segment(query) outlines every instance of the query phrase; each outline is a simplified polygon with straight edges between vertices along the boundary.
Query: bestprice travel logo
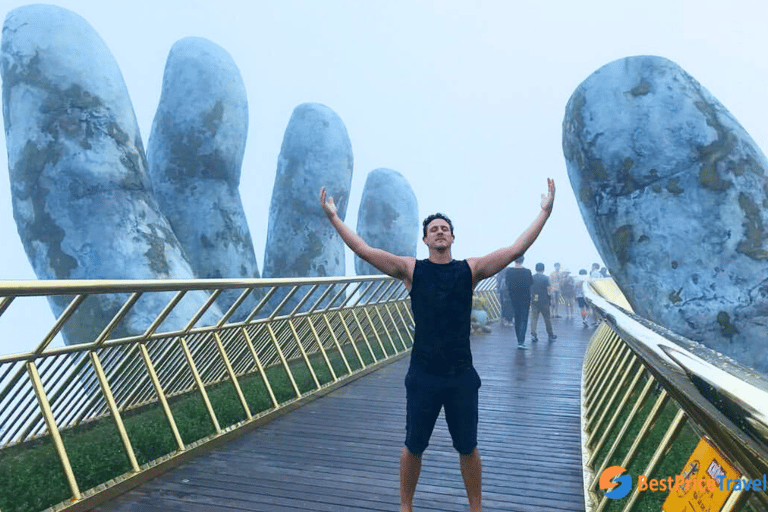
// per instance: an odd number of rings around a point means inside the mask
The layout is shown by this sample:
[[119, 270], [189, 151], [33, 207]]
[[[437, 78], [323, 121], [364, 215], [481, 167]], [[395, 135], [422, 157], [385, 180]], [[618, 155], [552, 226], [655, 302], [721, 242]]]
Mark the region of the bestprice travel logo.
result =
[[[649, 478], [645, 475], [638, 475], [638, 491], [674, 491], [678, 497], [683, 497], [693, 490], [695, 498], [697, 493], [711, 493], [716, 490], [729, 493], [736, 490], [746, 490], [763, 491], [768, 490], [768, 475], [763, 474], [761, 479], [727, 478], [724, 469], [717, 461], [713, 460], [706, 469], [706, 476], [697, 476], [701, 467], [699, 461], [690, 462], [683, 473], [674, 477], [660, 478]], [[620, 466], [612, 466], [605, 469], [601, 474], [599, 480], [599, 488], [605, 492], [605, 496], [612, 499], [622, 499], [633, 489], [632, 476], [628, 474], [623, 475], [627, 470]]]
[[632, 488], [632, 479], [631, 475], [618, 476], [626, 472], [626, 469], [620, 466], [612, 466], [605, 469], [600, 475], [599, 484], [600, 489], [606, 491], [605, 496], [612, 499], [620, 499], [626, 496]]

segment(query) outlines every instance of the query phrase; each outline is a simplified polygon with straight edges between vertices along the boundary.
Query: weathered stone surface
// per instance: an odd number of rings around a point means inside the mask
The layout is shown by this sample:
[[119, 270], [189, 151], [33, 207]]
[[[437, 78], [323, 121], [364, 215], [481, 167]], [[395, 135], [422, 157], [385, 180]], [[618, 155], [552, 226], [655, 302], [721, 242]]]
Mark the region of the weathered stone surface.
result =
[[[366, 180], [358, 213], [356, 232], [372, 247], [379, 248], [396, 255], [416, 257], [419, 229], [418, 205], [416, 197], [409, 183], [399, 172], [384, 167], [370, 171]], [[355, 255], [355, 268], [357, 275], [382, 274], [379, 270]]]
[[296, 277], [341, 276], [345, 274], [344, 243], [326, 217], [319, 203], [319, 190], [323, 185], [335, 200], [340, 218], [344, 219], [348, 203], [353, 167], [352, 149], [345, 126], [337, 114], [325, 105], [306, 103], [295, 108], [285, 132], [278, 163], [271, 201], [263, 271], [263, 277]]
[[[14, 216], [23, 245], [38, 279], [96, 279], [193, 278], [193, 273], [167, 220], [160, 213], [146, 173], [146, 160], [136, 119], [120, 70], [106, 45], [85, 20], [70, 11], [49, 5], [30, 5], [11, 11], [4, 22], [0, 62], [3, 84], [3, 110]], [[70, 344], [87, 341], [98, 334], [120, 305], [117, 296], [90, 299], [64, 333], [65, 341]], [[170, 297], [157, 295], [143, 298], [114, 334], [134, 334], [142, 332]], [[190, 294], [162, 327], [181, 328], [208, 296], [203, 292]], [[67, 304], [52, 300], [51, 306], [57, 317]]]
[[[160, 102], [155, 116], [147, 149], [149, 173], [160, 208], [170, 223], [183, 248], [197, 278], [259, 278], [258, 266], [239, 191], [241, 168], [248, 130], [248, 110], [246, 92], [239, 70], [229, 54], [219, 46], [203, 38], [189, 37], [174, 43], [167, 59]], [[231, 319], [241, 320], [255, 307], [258, 295], [251, 295]], [[219, 307], [226, 311], [240, 294], [239, 290], [225, 292], [216, 300]]]
[[579, 85], [568, 102], [563, 127], [563, 147], [570, 180], [589, 232], [610, 272], [638, 314], [682, 335], [702, 343], [764, 373], [768, 373], [768, 200], [768, 160], [738, 122], [704, 87], [674, 63], [661, 57], [641, 56], [618, 60], [601, 68]]

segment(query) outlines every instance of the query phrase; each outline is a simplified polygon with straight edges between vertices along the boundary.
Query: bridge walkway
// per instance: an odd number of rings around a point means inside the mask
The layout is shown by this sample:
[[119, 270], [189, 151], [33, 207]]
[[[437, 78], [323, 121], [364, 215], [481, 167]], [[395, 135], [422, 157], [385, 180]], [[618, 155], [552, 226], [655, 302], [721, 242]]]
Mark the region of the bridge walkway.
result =
[[[169, 472], [96, 509], [103, 512], [204, 511], [327, 512], [398, 511], [399, 498], [398, 463], [404, 435], [405, 392], [403, 383], [409, 360], [408, 356], [279, 418], [238, 439]], [[529, 350], [516, 350], [513, 327], [491, 324], [492, 332], [472, 336], [475, 365], [481, 377], [479, 447], [483, 460], [483, 498], [485, 511], [557, 511], [578, 512], [584, 510], [580, 432], [580, 383], [584, 350], [594, 329], [583, 327], [580, 320], [553, 319], [557, 341], [529, 343]], [[448, 512], [468, 510], [457, 459], [441, 413], [424, 461], [414, 506], [415, 510]]]

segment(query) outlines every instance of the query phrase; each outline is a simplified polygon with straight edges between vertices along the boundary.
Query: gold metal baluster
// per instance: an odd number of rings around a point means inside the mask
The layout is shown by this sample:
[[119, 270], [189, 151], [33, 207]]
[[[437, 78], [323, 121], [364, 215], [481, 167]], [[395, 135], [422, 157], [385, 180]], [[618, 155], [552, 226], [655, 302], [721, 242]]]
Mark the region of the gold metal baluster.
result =
[[[669, 399], [669, 397], [665, 390], [662, 390], [656, 402], [629, 450], [625, 456], [620, 466], [625, 468], [630, 465], [641, 445], [645, 440], [651, 429], [659, 417]], [[603, 496], [595, 512], [602, 512], [611, 500], [607, 497]]]
[[190, 351], [187, 343], [184, 337], [180, 337], [179, 342], [183, 351], [189, 367], [202, 398], [216, 432], [217, 433], [221, 433], [221, 428], [208, 396], [207, 392], [198, 371], [192, 355]]
[[313, 323], [311, 317], [307, 316], [306, 319], [309, 326], [324, 359], [328, 367], [334, 382], [338, 382], [338, 377], [331, 363], [323, 346], [323, 344]]
[[[666, 451], [668, 450], [677, 437], [686, 421], [686, 416], [684, 412], [679, 409], [673, 419], [659, 445], [655, 451], [643, 473], [645, 475], [651, 475], [656, 469]], [[636, 486], [633, 490], [628, 501], [625, 504], [624, 511], [629, 512], [633, 509], [640, 495], [639, 486]]]
[[369, 306], [363, 307], [363, 311], [366, 317], [374, 335], [378, 342], [383, 354], [383, 359], [389, 358], [389, 355], [385, 349], [377, 330], [374, 325], [370, 315], [368, 311]]
[[38, 372], [37, 367], [33, 361], [28, 361], [26, 367], [28, 372], [41, 410], [58, 456], [61, 463], [71, 491], [72, 495], [75, 500], [80, 500], [82, 497], [62, 440]]
[[72, 300], [53, 326], [46, 335], [42, 341], [34, 351], [34, 355], [41, 355], [70, 318], [82, 303], [88, 296], [87, 293], [78, 295]]
[[402, 348], [402, 352], [408, 348], [401, 334], [396, 321], [389, 308], [389, 304], [384, 304], [384, 307], [391, 321], [393, 327], [400, 341]]
[[[597, 425], [593, 425], [594, 420], [596, 419], [598, 414], [602, 411], [601, 421], [607, 410], [620, 389], [622, 384], [629, 374], [628, 370], [635, 361], [632, 352], [627, 345], [621, 360], [615, 368], [611, 370], [610, 382], [605, 385], [597, 402], [591, 409], [591, 414], [588, 414], [586, 420], [586, 429], [590, 431], [595, 429]], [[613, 391], [609, 402], [609, 392]], [[617, 385], [615, 385], [618, 380], [622, 381]], [[608, 407], [603, 406], [608, 401]]]
[[[373, 351], [367, 336], [360, 321], [357, 316], [355, 308], [350, 310], [350, 311], [361, 335], [374, 362], [375, 363], [379, 361], [374, 351]], [[386, 354], [383, 355], [386, 357]]]
[[590, 387], [586, 391], [588, 397], [585, 401], [587, 408], [591, 411], [593, 402], [601, 396], [600, 390], [602, 390], [607, 379], [609, 379], [614, 373], [608, 369], [615, 364], [615, 360], [622, 354], [622, 352], [628, 350], [627, 345], [621, 341], [617, 334], [613, 333], [612, 338], [613, 344], [606, 352], [605, 356], [602, 360], [599, 367], [599, 376], [595, 379]]
[[179, 432], [172, 413], [169, 406], [147, 349], [145, 343], [139, 343], [139, 349], [148, 372], [156, 394], [168, 421], [177, 445], [178, 450], [182, 452], [186, 449]]
[[[247, 419], [251, 419], [252, 415], [241, 389], [236, 375], [230, 362], [224, 346], [218, 332], [214, 332], [213, 335], [221, 357], [225, 365], [228, 374], [246, 415]], [[270, 331], [271, 333], [271, 326]]]
[[413, 332], [409, 327], [409, 325], [406, 321], [401, 311], [401, 307], [403, 306], [407, 307], [403, 302], [399, 302], [394, 306], [401, 320], [403, 327], [406, 331], [410, 340], [410, 345], [412, 346], [414, 341]]
[[280, 407], [275, 396], [272, 388], [264, 369], [261, 363], [251, 338], [247, 331], [243, 326], [242, 330], [247, 344], [255, 363], [262, 378], [271, 400], [274, 408]]
[[337, 314], [340, 322], [347, 336], [359, 362], [361, 368], [365, 368], [366, 364], [362, 358], [355, 341], [352, 336], [349, 328], [343, 316], [343, 312], [338, 309]]
[[321, 387], [321, 386], [315, 372], [310, 360], [304, 348], [299, 335], [293, 323], [293, 319], [289, 319], [288, 322], [289, 327], [296, 342], [304, 360], [307, 366], [315, 384], [317, 390]]
[[105, 373], [98, 355], [95, 351], [90, 351], [89, 355], [104, 396], [118, 431], [126, 453], [133, 471], [138, 473], [140, 469], [131, 443], [118, 408], [113, 396]]
[[301, 393], [295, 381], [287, 361], [285, 358], [274, 331], [272, 327], [268, 322], [267, 326], [268, 332], [271, 338], [276, 349], [277, 353], [288, 376], [293, 387], [295, 394], [297, 398], [301, 397]]
[[352, 371], [344, 353], [331, 324], [327, 318], [326, 314], [321, 315], [327, 327], [328, 331], [331, 336], [345, 366], [347, 370], [348, 375], [352, 373]]
[[389, 331], [390, 330], [386, 328], [386, 324], [382, 315], [380, 311], [381, 305], [377, 304], [373, 306], [377, 316], [379, 319], [381, 325], [381, 329], [385, 332], [389, 340], [395, 354], [399, 353], [399, 352]]
[[[601, 449], [607, 438], [607, 434], [611, 432], [614, 427], [631, 396], [636, 390], [640, 384], [641, 377], [645, 374], [645, 368], [641, 365], [634, 373], [633, 379], [623, 396], [617, 407], [612, 407], [612, 403], [606, 407], [606, 412], [610, 410], [614, 411], [612, 416], [605, 428], [597, 445], [593, 450], [594, 453]], [[590, 435], [586, 442], [587, 447], [592, 446], [596, 440], [597, 434], [603, 419], [602, 417]], [[593, 462], [592, 457], [589, 462]], [[626, 376], [630, 375], [629, 371]]]
[[[599, 482], [599, 476], [608, 466], [618, 448], [624, 439], [632, 423], [638, 415], [641, 409], [650, 395], [651, 390], [655, 382], [653, 378], [649, 377], [641, 393], [617, 435], [610, 449], [603, 459], [599, 468], [594, 475], [597, 475], [590, 484], [589, 489], [597, 490]], [[595, 449], [586, 465], [591, 467], [593, 460], [597, 457], [599, 449]]]

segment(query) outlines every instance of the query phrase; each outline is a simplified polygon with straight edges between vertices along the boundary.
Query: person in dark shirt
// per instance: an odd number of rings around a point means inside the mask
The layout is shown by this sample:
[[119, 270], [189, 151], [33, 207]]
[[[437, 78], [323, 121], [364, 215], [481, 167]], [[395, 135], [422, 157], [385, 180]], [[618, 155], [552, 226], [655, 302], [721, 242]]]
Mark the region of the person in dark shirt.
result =
[[406, 437], [400, 460], [400, 512], [411, 512], [413, 499], [421, 468], [422, 453], [426, 448], [439, 413], [443, 407], [454, 447], [459, 453], [461, 471], [469, 502], [471, 512], [481, 512], [481, 461], [477, 445], [478, 393], [481, 381], [472, 364], [469, 336], [473, 289], [480, 281], [496, 274], [525, 252], [536, 239], [551, 214], [555, 195], [554, 181], [548, 178], [548, 194], [542, 195], [541, 210], [532, 223], [511, 246], [502, 248], [484, 256], [458, 261], [452, 258], [451, 247], [455, 239], [452, 222], [443, 214], [430, 215], [423, 222], [423, 241], [429, 249], [429, 257], [424, 260], [395, 255], [369, 245], [340, 219], [332, 197], [326, 197], [325, 186], [320, 190], [320, 203], [330, 222], [353, 252], [385, 274], [402, 281], [410, 293], [415, 323], [415, 332], [409, 369], [405, 379], [406, 391]]
[[532, 275], [530, 269], [523, 267], [524, 257], [521, 256], [515, 260], [515, 267], [507, 269], [505, 280], [513, 311], [516, 335], [519, 349], [526, 349], [527, 347], [524, 342], [527, 329], [530, 304], [530, 291], [532, 280]]
[[532, 277], [531, 294], [531, 340], [534, 342], [538, 341], [537, 334], [537, 326], [539, 313], [543, 317], [549, 341], [554, 341], [557, 337], [553, 332], [550, 317], [550, 284], [549, 279], [544, 273], [545, 267], [543, 263], [537, 263], [535, 267], [537, 273]]

